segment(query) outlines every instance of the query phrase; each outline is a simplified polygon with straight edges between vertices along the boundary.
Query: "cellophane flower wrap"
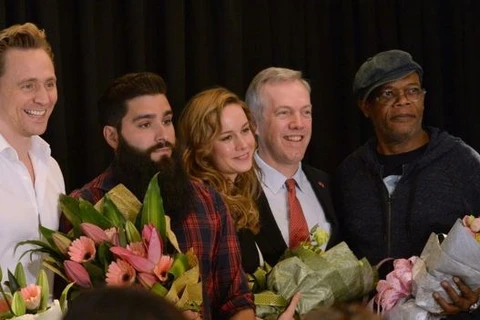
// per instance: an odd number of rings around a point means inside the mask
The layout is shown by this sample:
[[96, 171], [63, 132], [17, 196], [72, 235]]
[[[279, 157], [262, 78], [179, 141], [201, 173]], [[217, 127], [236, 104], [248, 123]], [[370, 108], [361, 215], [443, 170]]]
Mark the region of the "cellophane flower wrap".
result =
[[0, 280], [2, 283], [0, 286], [0, 319], [7, 319], [26, 320], [30, 319], [41, 320], [62, 320], [64, 311], [66, 308], [66, 298], [69, 287], [65, 289], [59, 301], [59, 300], [50, 301], [49, 283], [45, 270], [42, 270], [38, 273], [36, 283], [27, 284], [23, 266], [19, 263], [16, 267], [14, 273], [7, 269], [7, 278], [4, 282], [2, 269], [0, 267]]
[[[167, 299], [181, 309], [199, 311], [202, 303], [202, 293], [198, 261], [191, 248], [186, 254], [180, 251], [176, 237], [170, 228], [170, 219], [164, 212], [162, 200], [156, 174], [151, 180], [145, 195], [143, 204], [127, 189], [121, 184], [109, 191], [95, 206], [87, 201], [63, 195], [59, 198], [61, 209], [73, 227], [68, 234], [40, 227], [42, 235], [46, 241], [29, 240], [19, 244], [33, 244], [38, 247], [29, 252], [42, 252], [47, 254], [43, 264], [69, 283], [73, 283], [72, 296], [74, 296], [76, 289], [81, 290], [99, 286], [137, 286], [153, 292]], [[167, 253], [167, 248], [172, 252]]]
[[335, 302], [342, 302], [362, 297], [372, 290], [377, 277], [376, 272], [365, 258], [359, 260], [351, 251], [345, 242], [341, 243], [326, 251], [320, 249], [321, 245], [328, 240], [328, 234], [324, 231], [315, 226], [310, 233], [310, 239], [297, 248], [287, 250], [281, 260], [272, 268], [267, 265], [249, 276], [255, 296], [256, 312], [259, 317], [275, 319], [286, 307], [289, 301], [296, 292], [301, 292], [301, 298], [296, 309], [297, 315], [303, 315], [318, 305], [331, 305]]
[[455, 276], [461, 278], [470, 288], [480, 288], [480, 219], [472, 216], [465, 216], [463, 220], [458, 219], [453, 226], [446, 237], [432, 233], [429, 238], [422, 252], [420, 257], [411, 258], [411, 271], [402, 277], [395, 277], [399, 273], [396, 265], [394, 271], [388, 275], [386, 280], [379, 282], [375, 299], [382, 310], [385, 319], [409, 319], [426, 320], [443, 318], [438, 314], [444, 311], [432, 296], [434, 292], [438, 292], [448, 303], [452, 301], [441, 285], [441, 281], [447, 281], [460, 295], [460, 292], [452, 279]]

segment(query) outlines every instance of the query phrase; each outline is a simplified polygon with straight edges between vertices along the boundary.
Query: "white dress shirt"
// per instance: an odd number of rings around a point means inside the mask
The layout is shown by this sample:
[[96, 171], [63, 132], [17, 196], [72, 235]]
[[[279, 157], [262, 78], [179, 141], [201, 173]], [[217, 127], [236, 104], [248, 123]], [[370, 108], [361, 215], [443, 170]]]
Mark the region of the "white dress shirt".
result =
[[[51, 229], [58, 229], [60, 211], [58, 204], [59, 195], [65, 192], [64, 180], [58, 164], [50, 155], [50, 146], [38, 136], [33, 136], [29, 155], [35, 172], [35, 186], [26, 167], [19, 159], [16, 150], [0, 135], [0, 265], [3, 271], [4, 279], [8, 268], [13, 273], [21, 255], [31, 247], [24, 245], [19, 247], [15, 250], [17, 243], [25, 240], [40, 239], [39, 224]], [[28, 284], [35, 283], [36, 277], [41, 267], [41, 262], [34, 254], [32, 262], [28, 253], [21, 260], [24, 268]]]
[[[276, 222], [288, 247], [289, 241], [289, 216], [287, 200], [287, 190], [285, 184], [286, 179], [289, 178], [270, 166], [262, 160], [256, 151], [254, 154], [254, 158], [260, 170], [258, 174], [264, 192]], [[297, 186], [296, 195], [302, 207], [303, 212], [310, 231], [317, 223], [319, 228], [323, 229], [330, 234], [331, 230], [331, 225], [327, 220], [323, 209], [311, 185], [303, 171], [300, 163], [299, 168], [292, 178], [295, 179]], [[321, 247], [325, 250], [326, 243]]]

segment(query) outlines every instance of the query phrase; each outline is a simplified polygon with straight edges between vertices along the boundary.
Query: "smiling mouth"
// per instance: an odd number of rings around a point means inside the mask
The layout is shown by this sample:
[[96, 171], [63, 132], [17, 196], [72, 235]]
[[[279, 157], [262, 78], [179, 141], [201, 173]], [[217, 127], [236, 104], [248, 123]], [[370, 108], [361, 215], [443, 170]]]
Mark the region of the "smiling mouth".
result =
[[40, 117], [46, 114], [46, 109], [42, 110], [25, 109], [24, 111], [27, 115], [31, 116]]
[[299, 142], [303, 140], [303, 136], [298, 135], [295, 135], [291, 136], [285, 136], [284, 139], [291, 142]]
[[236, 159], [241, 160], [245, 160], [249, 158], [249, 153], [246, 153], [241, 155], [237, 157], [236, 158]]

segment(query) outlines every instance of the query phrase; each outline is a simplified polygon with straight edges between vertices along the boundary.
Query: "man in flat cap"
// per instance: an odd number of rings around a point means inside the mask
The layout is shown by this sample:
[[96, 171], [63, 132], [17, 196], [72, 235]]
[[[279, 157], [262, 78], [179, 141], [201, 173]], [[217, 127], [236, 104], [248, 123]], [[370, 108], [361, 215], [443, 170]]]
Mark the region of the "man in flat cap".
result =
[[[480, 155], [460, 139], [433, 127], [422, 126], [426, 90], [422, 86], [423, 69], [408, 53], [400, 50], [392, 50], [379, 53], [362, 64], [354, 78], [353, 91], [362, 112], [373, 124], [375, 136], [345, 159], [336, 171], [334, 192], [336, 208], [347, 243], [359, 257], [367, 257], [371, 263], [375, 264], [386, 258], [407, 258], [413, 255], [419, 256], [431, 233], [447, 233], [457, 220], [467, 214], [480, 214]], [[448, 315], [476, 309], [480, 289], [467, 286], [455, 276], [454, 281], [460, 291], [458, 295], [447, 282], [441, 284], [455, 303], [448, 303], [437, 294], [433, 295]]]

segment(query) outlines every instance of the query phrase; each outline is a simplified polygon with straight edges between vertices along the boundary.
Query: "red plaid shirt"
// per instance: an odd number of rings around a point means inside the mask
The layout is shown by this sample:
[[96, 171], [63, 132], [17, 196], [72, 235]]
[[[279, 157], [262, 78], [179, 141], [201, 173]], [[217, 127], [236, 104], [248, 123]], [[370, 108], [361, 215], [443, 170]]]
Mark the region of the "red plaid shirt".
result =
[[[247, 280], [241, 265], [240, 251], [233, 222], [220, 195], [211, 188], [199, 183], [192, 182], [195, 199], [194, 203], [195, 209], [179, 224], [172, 224], [173, 232], [175, 233], [182, 251], [192, 248], [199, 259], [203, 290], [203, 310], [202, 315], [203, 319], [227, 319], [243, 309], [254, 309], [253, 295], [248, 288]], [[110, 168], [80, 189], [74, 190], [70, 196], [80, 197], [95, 204], [102, 196], [117, 184]], [[65, 219], [61, 219], [61, 230], [69, 229]]]

